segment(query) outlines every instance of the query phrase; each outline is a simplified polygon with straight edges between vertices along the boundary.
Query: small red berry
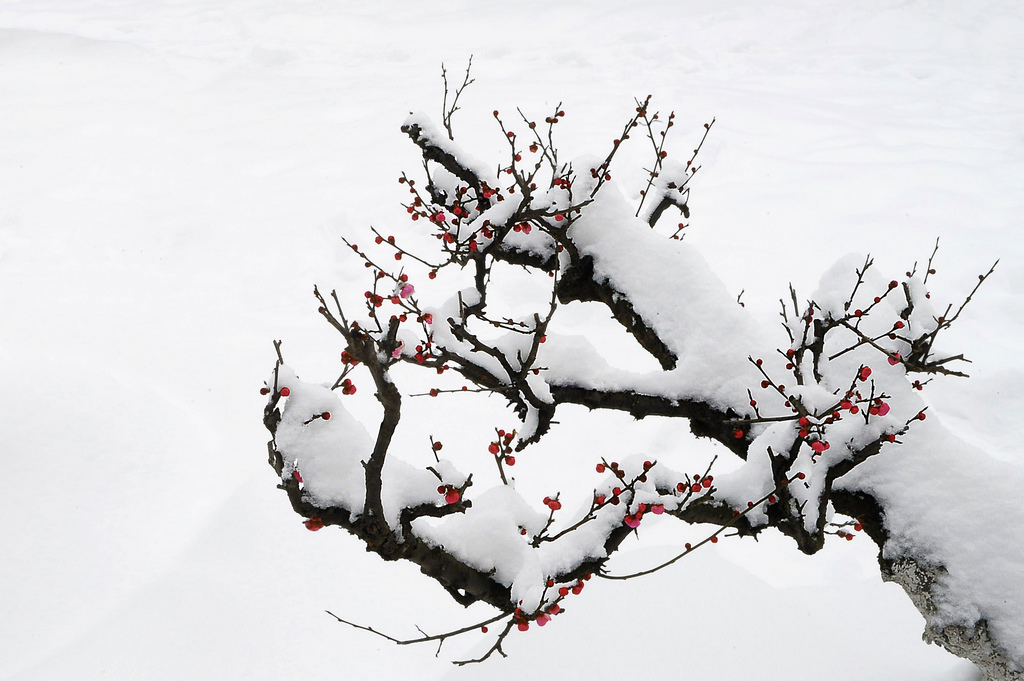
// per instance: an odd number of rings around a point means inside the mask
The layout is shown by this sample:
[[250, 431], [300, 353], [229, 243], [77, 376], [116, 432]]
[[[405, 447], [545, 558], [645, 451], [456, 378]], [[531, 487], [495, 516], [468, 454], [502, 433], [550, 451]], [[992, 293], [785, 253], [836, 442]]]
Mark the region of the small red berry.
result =
[[458, 490], [452, 489], [445, 494], [445, 499], [446, 503], [451, 504], [457, 503], [460, 499], [460, 495]]
[[280, 395], [286, 397], [290, 395], [290, 389], [287, 387], [285, 387], [280, 389]]
[[514, 466], [516, 462], [516, 460], [514, 456], [507, 456], [506, 455], [505, 460], [506, 465], [510, 466]]
[[497, 455], [500, 451], [498, 443], [493, 442], [488, 446], [488, 451], [493, 455]]
[[606, 469], [605, 465], [602, 463], [600, 463], [596, 465], [596, 472], [599, 473], [604, 473]]
[[307, 529], [311, 531], [317, 531], [323, 528], [324, 524], [321, 518], [317, 517], [313, 517], [305, 521], [304, 524]]
[[260, 389], [260, 393], [261, 395], [265, 395], [269, 394], [270, 390], [268, 388], [264, 387]]
[[320, 417], [324, 420], [328, 420], [332, 417], [331, 416], [330, 412], [323, 412]]

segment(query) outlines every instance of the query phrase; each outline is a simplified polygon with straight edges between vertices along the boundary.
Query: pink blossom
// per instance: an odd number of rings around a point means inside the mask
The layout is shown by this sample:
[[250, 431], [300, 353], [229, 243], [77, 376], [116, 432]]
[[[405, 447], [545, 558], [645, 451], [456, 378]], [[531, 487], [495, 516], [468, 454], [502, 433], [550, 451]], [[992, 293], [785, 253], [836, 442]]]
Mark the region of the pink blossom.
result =
[[414, 285], [407, 283], [400, 290], [400, 298], [406, 298], [413, 294], [415, 290]]

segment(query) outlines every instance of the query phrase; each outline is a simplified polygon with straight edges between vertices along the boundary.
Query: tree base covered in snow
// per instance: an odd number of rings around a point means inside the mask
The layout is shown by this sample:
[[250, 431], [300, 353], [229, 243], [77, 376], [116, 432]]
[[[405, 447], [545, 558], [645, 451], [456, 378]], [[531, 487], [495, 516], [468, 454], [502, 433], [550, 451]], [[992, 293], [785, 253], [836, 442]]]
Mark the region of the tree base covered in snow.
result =
[[896, 582], [903, 588], [921, 613], [925, 616], [927, 623], [923, 638], [926, 642], [936, 644], [961, 657], [971, 660], [981, 669], [987, 681], [1017, 680], [1024, 677], [1019, 667], [991, 637], [986, 618], [978, 619], [972, 624], [943, 624], [940, 609], [936, 604], [934, 590], [948, 572], [943, 566], [922, 566], [912, 557], [902, 557], [897, 559], [880, 561], [883, 580]]

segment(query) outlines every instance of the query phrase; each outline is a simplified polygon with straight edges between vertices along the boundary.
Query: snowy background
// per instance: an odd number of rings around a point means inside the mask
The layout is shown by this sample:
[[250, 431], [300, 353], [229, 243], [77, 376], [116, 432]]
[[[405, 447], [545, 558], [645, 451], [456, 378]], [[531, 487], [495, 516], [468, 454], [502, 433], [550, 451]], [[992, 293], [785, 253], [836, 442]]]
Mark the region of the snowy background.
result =
[[[509, 637], [509, 659], [460, 670], [446, 660], [484, 650], [473, 636], [446, 646], [401, 648], [333, 622], [324, 608], [403, 637], [468, 624], [486, 611], [465, 612], [412, 565], [384, 564], [340, 531], [306, 532], [266, 463], [259, 388], [273, 364], [273, 338], [305, 379], [334, 379], [339, 341], [316, 314], [311, 285], [363, 291], [363, 272], [339, 238], [367, 241], [368, 225], [401, 235], [408, 228], [397, 174], [418, 169], [416, 149], [397, 129], [410, 110], [440, 117], [440, 62], [458, 77], [472, 53], [475, 78], [454, 124], [464, 146], [486, 159], [503, 149], [489, 112], [495, 108], [544, 116], [561, 100], [567, 115], [559, 130], [565, 156], [604, 152], [641, 96], [678, 113], [672, 148], [685, 155], [711, 117], [717, 119], [694, 184], [688, 237], [753, 313], [770, 324], [788, 281], [807, 295], [831, 263], [850, 252], [872, 252], [881, 271], [903, 272], [941, 237], [934, 297], [956, 301], [997, 257], [1002, 263], [945, 342], [974, 360], [969, 381], [946, 380], [926, 393], [934, 412], [954, 432], [1004, 461], [1024, 466], [1016, 435], [1022, 410], [1024, 257], [1024, 10], [1016, 2], [889, 1], [469, 3], [192, 2], [9, 0], [0, 5], [0, 381], [0, 458], [0, 679], [267, 679], [334, 676], [403, 679], [519, 678], [528, 673], [584, 679], [615, 671], [669, 670], [732, 680], [784, 672], [790, 678], [972, 680], [973, 666], [919, 641], [923, 621], [899, 587], [880, 583], [870, 541], [839, 542], [809, 559], [783, 540], [725, 541], [652, 578], [619, 584], [593, 582], [550, 627]], [[611, 417], [566, 441], [595, 455], [612, 445], [650, 452], [692, 447], [656, 420], [637, 427]], [[680, 539], [654, 530], [615, 565], [640, 568], [670, 554]], [[454, 421], [437, 432], [446, 443], [473, 442]], [[627, 157], [618, 160], [624, 193], [632, 193]], [[501, 412], [486, 404], [481, 422]]]

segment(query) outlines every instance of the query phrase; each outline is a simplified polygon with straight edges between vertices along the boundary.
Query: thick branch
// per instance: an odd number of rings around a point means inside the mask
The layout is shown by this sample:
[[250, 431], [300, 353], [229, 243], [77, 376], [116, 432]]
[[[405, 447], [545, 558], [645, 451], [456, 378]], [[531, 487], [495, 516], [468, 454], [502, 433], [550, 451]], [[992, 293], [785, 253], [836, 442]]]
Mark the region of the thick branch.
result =
[[450, 153], [432, 141], [417, 124], [402, 125], [402, 132], [406, 133], [415, 144], [420, 147], [424, 160], [436, 162], [475, 190], [481, 204], [481, 210], [490, 206], [490, 201], [483, 196], [483, 187], [479, 177], [463, 165]]
[[[326, 507], [315, 505], [293, 477], [278, 485], [285, 490], [296, 513], [307, 518], [320, 518], [324, 525], [342, 527], [365, 543], [366, 548], [388, 561], [407, 560], [420, 566], [421, 572], [437, 581], [464, 606], [481, 600], [506, 612], [514, 609], [509, 589], [495, 582], [492, 575], [480, 571], [466, 565], [440, 547], [429, 546], [410, 532], [405, 532], [400, 542], [391, 531], [384, 537], [376, 523], [368, 523], [352, 516], [347, 510], [338, 506]], [[453, 510], [442, 507], [429, 515], [443, 515], [470, 507], [470, 501], [451, 506]], [[269, 446], [271, 458], [276, 466], [283, 467], [283, 459], [270, 442]], [[428, 515], [421, 509], [410, 509], [410, 515]]]
[[690, 218], [690, 212], [687, 204], [678, 200], [674, 194], [665, 193], [652, 211], [648, 219], [648, 224], [653, 228], [666, 209], [672, 206], [676, 206], [681, 212], [685, 218]]
[[650, 416], [680, 417], [689, 419], [691, 432], [696, 436], [714, 439], [742, 458], [746, 458], [748, 443], [745, 437], [736, 438], [736, 431], [744, 429], [730, 422], [740, 416], [731, 410], [723, 412], [712, 407], [705, 402], [669, 398], [642, 394], [631, 391], [608, 391], [571, 385], [555, 385], [549, 387], [556, 403], [569, 403], [581, 405], [591, 409], [609, 409], [626, 412], [638, 419]]
[[584, 256], [571, 266], [563, 275], [557, 291], [559, 302], [566, 303], [575, 301], [588, 302], [602, 302], [610, 309], [614, 317], [637, 341], [646, 350], [655, 357], [666, 371], [675, 368], [678, 358], [668, 347], [651, 327], [647, 325], [635, 311], [630, 300], [606, 281], [600, 282], [595, 279], [593, 260], [588, 256]]

